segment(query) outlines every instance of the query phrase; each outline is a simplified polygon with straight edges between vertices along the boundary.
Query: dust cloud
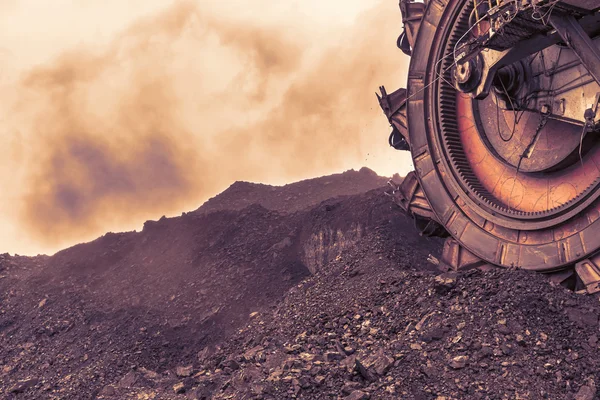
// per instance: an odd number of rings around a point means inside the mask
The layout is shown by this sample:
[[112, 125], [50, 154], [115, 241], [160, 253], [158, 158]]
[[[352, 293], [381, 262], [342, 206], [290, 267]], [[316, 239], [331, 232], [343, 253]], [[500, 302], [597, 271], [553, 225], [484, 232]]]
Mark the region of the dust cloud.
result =
[[[29, 144], [27, 167], [17, 215], [20, 224], [30, 237], [50, 250], [92, 238], [108, 230], [132, 229], [144, 221], [194, 208], [235, 180], [284, 181], [338, 171], [362, 163], [366, 143], [376, 140], [385, 148], [386, 123], [376, 103], [374, 92], [381, 83], [398, 83], [406, 68], [393, 45], [400, 28], [400, 14], [380, 4], [360, 15], [350, 29], [325, 37], [297, 28], [290, 28], [285, 21], [250, 23], [213, 15], [192, 2], [179, 2], [159, 14], [136, 22], [101, 49], [76, 48], [21, 75], [18, 94], [12, 112]], [[313, 44], [317, 42], [328, 44], [321, 51]]]

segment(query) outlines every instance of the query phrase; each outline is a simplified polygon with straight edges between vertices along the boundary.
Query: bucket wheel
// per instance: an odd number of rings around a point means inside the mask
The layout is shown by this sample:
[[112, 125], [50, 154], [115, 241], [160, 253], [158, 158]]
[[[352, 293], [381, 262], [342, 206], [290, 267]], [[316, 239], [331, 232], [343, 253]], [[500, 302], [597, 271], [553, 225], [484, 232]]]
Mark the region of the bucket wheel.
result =
[[[600, 290], [600, 99], [600, 0], [430, 0], [426, 6], [406, 7], [413, 2], [402, 0], [401, 7], [408, 36], [411, 58], [407, 88], [388, 95], [383, 88], [380, 102], [397, 135], [402, 134], [411, 152], [419, 188], [430, 209], [423, 211], [405, 198], [403, 208], [418, 216], [427, 216], [451, 236], [446, 244], [442, 261], [454, 268], [486, 264], [508, 268], [518, 268], [554, 274], [566, 279], [576, 270], [580, 285], [590, 292]], [[402, 184], [396, 192], [403, 193]]]

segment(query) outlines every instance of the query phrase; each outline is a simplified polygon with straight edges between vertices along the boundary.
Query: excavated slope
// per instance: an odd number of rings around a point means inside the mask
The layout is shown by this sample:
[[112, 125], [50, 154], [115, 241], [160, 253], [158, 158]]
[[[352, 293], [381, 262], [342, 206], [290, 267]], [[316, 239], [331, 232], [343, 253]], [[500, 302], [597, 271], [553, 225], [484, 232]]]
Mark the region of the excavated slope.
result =
[[164, 399], [408, 399], [562, 399], [595, 400], [600, 376], [599, 323], [599, 303], [597, 297], [577, 295], [560, 286], [554, 286], [543, 276], [529, 272], [501, 270], [486, 272], [474, 270], [459, 274], [434, 272], [423, 266], [423, 247], [432, 243], [417, 241], [400, 219], [391, 219], [382, 223], [317, 272], [292, 288], [274, 310], [255, 314], [249, 323], [219, 348], [210, 347], [199, 353], [198, 359], [182, 368], [150, 378], [147, 371], [138, 369], [130, 374], [140, 381], [133, 386], [107, 389], [102, 398], [124, 398], [128, 396], [147, 396]]
[[[180, 217], [148, 221], [141, 232], [109, 233], [93, 242], [75, 246], [50, 257], [22, 257], [0, 256], [0, 397], [37, 399], [50, 398], [73, 399], [96, 398], [104, 388], [133, 386], [129, 371], [145, 369], [167, 374], [179, 365], [193, 364], [202, 350], [222, 343], [246, 323], [254, 312], [266, 312], [283, 299], [287, 291], [340, 255], [376, 227], [391, 220], [402, 225], [401, 230], [412, 231], [412, 222], [404, 217], [383, 194], [383, 189], [366, 192], [385, 180], [363, 170], [303, 182], [295, 188], [312, 194], [305, 207], [297, 206], [289, 212], [265, 208], [273, 204], [270, 187], [249, 205], [239, 209], [185, 213]], [[339, 197], [313, 205], [314, 198], [322, 198], [332, 188], [346, 186], [361, 194]], [[423, 248], [422, 255], [439, 250], [439, 242], [431, 242], [430, 249]], [[251, 194], [236, 193], [243, 198], [256, 196], [254, 188]]]

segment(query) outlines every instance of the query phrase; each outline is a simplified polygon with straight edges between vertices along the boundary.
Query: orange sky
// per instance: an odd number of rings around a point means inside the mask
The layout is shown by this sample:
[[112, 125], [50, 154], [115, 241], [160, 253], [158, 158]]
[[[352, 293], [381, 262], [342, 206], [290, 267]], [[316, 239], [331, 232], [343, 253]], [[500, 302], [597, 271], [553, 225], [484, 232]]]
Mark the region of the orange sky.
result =
[[228, 0], [167, 1], [149, 0], [58, 0], [51, 2], [23, 0], [0, 2], [0, 147], [2, 151], [0, 182], [4, 190], [0, 203], [0, 251], [23, 254], [51, 253], [66, 246], [91, 239], [107, 231], [139, 229], [144, 221], [197, 208], [202, 202], [239, 179], [278, 184], [367, 165], [383, 175], [404, 174], [411, 169], [409, 154], [392, 151], [386, 144], [389, 127], [377, 105], [374, 93], [382, 83], [392, 90], [405, 84], [407, 59], [394, 46], [402, 27], [397, 2], [294, 0], [284, 2]]

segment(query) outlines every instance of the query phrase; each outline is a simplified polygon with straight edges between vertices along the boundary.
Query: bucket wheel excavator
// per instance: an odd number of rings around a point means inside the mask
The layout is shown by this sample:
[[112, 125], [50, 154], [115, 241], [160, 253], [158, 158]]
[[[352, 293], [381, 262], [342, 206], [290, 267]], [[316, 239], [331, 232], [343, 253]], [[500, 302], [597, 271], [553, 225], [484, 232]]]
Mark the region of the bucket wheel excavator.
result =
[[427, 0], [423, 2], [400, 0], [404, 31], [398, 40], [398, 47], [410, 57], [407, 87], [388, 94], [382, 86], [379, 102], [392, 127], [389, 144], [399, 150], [410, 151], [415, 169], [398, 185], [392, 182], [394, 201], [415, 218], [423, 234], [447, 237], [439, 264], [453, 270], [487, 266], [526, 269], [550, 274], [553, 280], [578, 290], [594, 293], [600, 290], [600, 0]]

